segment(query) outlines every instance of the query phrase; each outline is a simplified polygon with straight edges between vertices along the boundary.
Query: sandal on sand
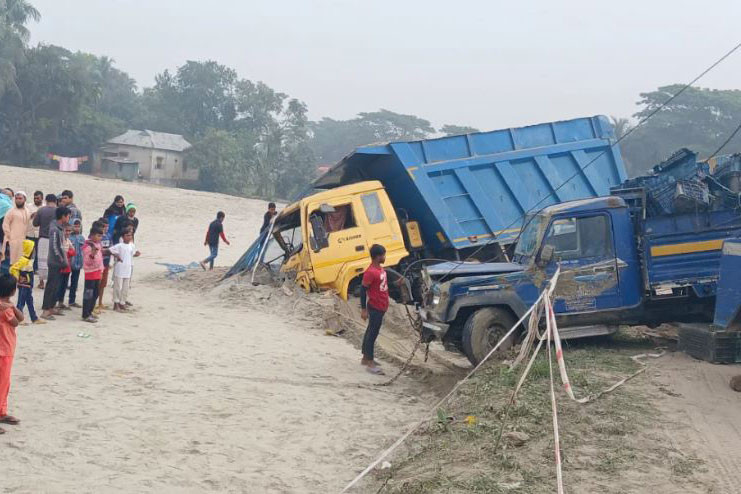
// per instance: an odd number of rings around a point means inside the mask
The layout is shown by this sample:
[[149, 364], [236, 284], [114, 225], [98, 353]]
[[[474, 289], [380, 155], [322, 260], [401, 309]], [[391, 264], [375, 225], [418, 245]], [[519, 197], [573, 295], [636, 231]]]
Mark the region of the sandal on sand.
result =
[[97, 323], [98, 321], [98, 319], [94, 317], [90, 316], [86, 317], [88, 318], [81, 319], [85, 322], [90, 323]]
[[370, 367], [370, 366], [366, 368], [367, 372], [368, 372], [375, 375], [385, 375], [384, 371], [379, 367], [375, 366]]
[[41, 325], [46, 324], [46, 321], [42, 319], [36, 319], [36, 320], [32, 322], [32, 324], [37, 325]]
[[43, 319], [48, 321], [52, 321], [57, 319], [53, 315], [43, 316], [42, 314], [41, 319]]
[[5, 416], [1, 417], [0, 418], [0, 423], [11, 425], [16, 425], [20, 424], [20, 420], [12, 416], [8, 415]]

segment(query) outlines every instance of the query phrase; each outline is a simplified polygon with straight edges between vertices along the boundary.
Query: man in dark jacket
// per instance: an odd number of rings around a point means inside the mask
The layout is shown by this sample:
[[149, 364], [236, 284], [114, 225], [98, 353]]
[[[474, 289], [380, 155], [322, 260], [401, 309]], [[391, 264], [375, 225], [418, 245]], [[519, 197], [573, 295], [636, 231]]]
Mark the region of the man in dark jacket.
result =
[[44, 284], [48, 274], [48, 267], [47, 262], [49, 247], [49, 227], [56, 219], [57, 199], [54, 194], [46, 194], [46, 205], [38, 209], [32, 220], [32, 225], [39, 228], [39, 239], [37, 249], [39, 288], [44, 290]]
[[70, 211], [67, 207], [61, 206], [56, 209], [55, 216], [55, 221], [49, 227], [49, 243], [47, 263], [48, 263], [48, 277], [44, 292], [42, 318], [49, 320], [53, 320], [55, 315], [61, 315], [60, 311], [54, 309], [58, 298], [59, 288], [62, 276], [61, 270], [67, 267], [69, 262], [64, 246], [64, 230], [70, 219]]
[[223, 226], [223, 222], [225, 218], [225, 212], [219, 211], [215, 220], [209, 225], [204, 243], [204, 245], [209, 247], [210, 251], [210, 255], [200, 263], [201, 266], [205, 271], [207, 263], [210, 267], [209, 270], [213, 270], [215, 260], [218, 254], [219, 240], [222, 239], [228, 246], [230, 244], [225, 235]]

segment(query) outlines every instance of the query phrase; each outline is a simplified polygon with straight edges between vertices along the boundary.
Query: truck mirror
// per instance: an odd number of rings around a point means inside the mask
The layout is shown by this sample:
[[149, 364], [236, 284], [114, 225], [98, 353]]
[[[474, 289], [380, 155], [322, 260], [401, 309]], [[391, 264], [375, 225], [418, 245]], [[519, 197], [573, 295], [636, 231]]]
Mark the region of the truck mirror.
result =
[[329, 213], [333, 213], [336, 211], [334, 207], [326, 203], [324, 203], [320, 205], [319, 210], [320, 212], [325, 214]]
[[554, 254], [554, 250], [555, 250], [553, 245], [546, 245], [542, 248], [539, 260], [539, 265], [543, 266], [547, 265], [553, 258]]
[[323, 218], [318, 215], [312, 215], [310, 218], [313, 234], [311, 237], [311, 247], [314, 252], [318, 252], [329, 246], [328, 236], [324, 226]]

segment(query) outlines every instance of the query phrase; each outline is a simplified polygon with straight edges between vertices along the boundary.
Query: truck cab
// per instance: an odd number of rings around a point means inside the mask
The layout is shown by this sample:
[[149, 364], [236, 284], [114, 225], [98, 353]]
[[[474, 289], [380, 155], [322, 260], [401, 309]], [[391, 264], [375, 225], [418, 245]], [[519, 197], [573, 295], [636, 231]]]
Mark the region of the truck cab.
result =
[[264, 258], [266, 263], [295, 279], [297, 284], [307, 291], [334, 290], [346, 301], [352, 283], [360, 277], [370, 263], [369, 250], [373, 244], [383, 245], [387, 251], [387, 265], [394, 266], [410, 254], [406, 249], [400, 225], [390, 201], [381, 183], [377, 181], [366, 181], [329, 190], [309, 196], [286, 207], [276, 218]]
[[[517, 243], [512, 263], [481, 264], [478, 269], [490, 272], [498, 270], [500, 274], [461, 277], [446, 281], [444, 271], [454, 267], [438, 266], [428, 268], [428, 279], [437, 278], [441, 281], [431, 286], [431, 301], [423, 311], [426, 330], [441, 338], [443, 342], [459, 347], [474, 364], [478, 363], [534, 302], [559, 265], [561, 269], [554, 296], [554, 306], [563, 339], [614, 333], [624, 321], [638, 317], [631, 314], [641, 310], [641, 270], [630, 213], [623, 199], [616, 197], [601, 197], [564, 203], [549, 207], [528, 218]], [[504, 344], [505, 349], [515, 341], [509, 341]], [[467, 265], [469, 272], [475, 268]]]

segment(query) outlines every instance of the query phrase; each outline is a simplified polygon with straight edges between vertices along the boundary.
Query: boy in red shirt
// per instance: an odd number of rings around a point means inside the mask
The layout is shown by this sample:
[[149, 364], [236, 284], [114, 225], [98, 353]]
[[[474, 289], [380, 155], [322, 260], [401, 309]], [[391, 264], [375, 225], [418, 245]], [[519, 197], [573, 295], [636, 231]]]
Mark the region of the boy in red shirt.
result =
[[382, 266], [385, 261], [386, 250], [383, 246], [375, 244], [370, 247], [371, 264], [365, 272], [363, 276], [361, 290], [361, 316], [364, 320], [368, 320], [368, 326], [365, 333], [362, 346], [363, 357], [360, 364], [367, 366], [368, 372], [375, 374], [383, 374], [382, 370], [374, 359], [374, 346], [382, 324], [384, 315], [389, 305], [389, 299], [387, 273]]
[[101, 244], [101, 240], [103, 236], [103, 230], [98, 222], [95, 222], [90, 231], [89, 237], [83, 246], [83, 268], [85, 272], [85, 279], [83, 300], [82, 317], [83, 321], [90, 323], [95, 323], [99, 320], [92, 314], [97, 300], [104, 269], [103, 258], [103, 248]]
[[[7, 414], [8, 408], [7, 398], [9, 394], [11, 370], [16, 344], [16, 328], [24, 319], [23, 313], [18, 310], [10, 300], [16, 291], [16, 280], [11, 274], [2, 274], [0, 278], [0, 423], [12, 425], [17, 425], [20, 421], [16, 418]], [[5, 434], [4, 430], [0, 428], [0, 434]]]

